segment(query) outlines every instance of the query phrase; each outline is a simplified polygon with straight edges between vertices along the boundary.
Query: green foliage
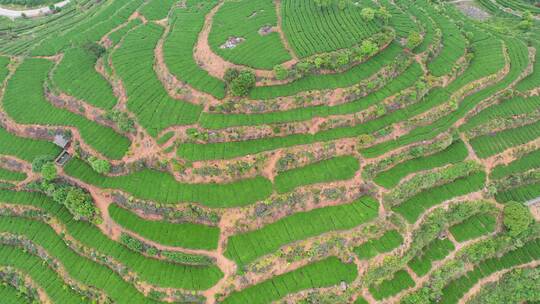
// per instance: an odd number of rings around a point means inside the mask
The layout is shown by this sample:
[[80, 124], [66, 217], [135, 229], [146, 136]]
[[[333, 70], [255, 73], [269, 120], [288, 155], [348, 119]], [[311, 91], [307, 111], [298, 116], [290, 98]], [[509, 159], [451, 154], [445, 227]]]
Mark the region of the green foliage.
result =
[[37, 156], [36, 158], [32, 160], [32, 171], [35, 172], [41, 172], [44, 165], [48, 163], [50, 163], [54, 161], [54, 157], [50, 155], [39, 155], [41, 156]]
[[254, 73], [248, 70], [239, 71], [227, 72], [225, 77], [228, 82], [228, 86], [231, 92], [235, 96], [245, 96], [249, 94], [250, 90], [254, 87], [256, 80]]
[[273, 69], [276, 79], [281, 80], [288, 78], [289, 74], [288, 70], [281, 65], [275, 65]]
[[62, 184], [43, 182], [40, 187], [48, 196], [52, 197], [55, 202], [66, 207], [73, 216], [74, 220], [87, 220], [98, 224], [100, 220], [99, 210], [95, 206], [92, 197], [87, 193], [81, 189], [67, 184]]
[[361, 16], [364, 21], [369, 22], [374, 20], [376, 12], [374, 9], [370, 8], [363, 8], [361, 11]]
[[378, 50], [378, 46], [373, 42], [370, 40], [363, 40], [360, 47], [361, 53], [364, 56], [371, 56], [375, 54]]
[[415, 49], [418, 46], [422, 43], [423, 39], [421, 35], [417, 32], [411, 32], [408, 37], [407, 42], [407, 48], [409, 48], [411, 50]]
[[531, 214], [529, 209], [524, 205], [520, 203], [516, 202], [510, 202], [504, 205], [503, 220], [505, 226], [508, 230], [511, 236], [516, 236], [522, 233], [528, 229], [529, 225], [533, 222], [533, 218]]
[[48, 182], [53, 180], [58, 176], [57, 169], [54, 163], [52, 162], [46, 162], [48, 163], [44, 163], [41, 167], [40, 173], [41, 173], [43, 179]]
[[113, 110], [108, 111], [105, 115], [106, 118], [111, 120], [116, 123], [119, 129], [124, 132], [128, 133], [132, 133], [136, 131], [134, 122], [129, 116], [127, 113], [116, 109], [111, 109]]
[[93, 156], [88, 157], [88, 163], [89, 163], [93, 170], [100, 174], [107, 174], [110, 172], [111, 168], [111, 164], [106, 160], [100, 159]]

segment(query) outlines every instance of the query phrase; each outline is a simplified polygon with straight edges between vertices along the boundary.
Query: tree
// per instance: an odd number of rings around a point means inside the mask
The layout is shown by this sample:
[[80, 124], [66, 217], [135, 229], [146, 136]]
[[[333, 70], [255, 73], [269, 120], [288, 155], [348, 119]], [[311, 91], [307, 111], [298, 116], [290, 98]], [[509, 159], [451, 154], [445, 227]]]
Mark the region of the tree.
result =
[[412, 50], [421, 44], [423, 40], [422, 36], [418, 33], [418, 32], [414, 31], [410, 33], [409, 33], [407, 41], [407, 49], [408, 47], [411, 51]]
[[289, 75], [289, 74], [288, 70], [281, 65], [275, 65], [273, 69], [275, 75], [277, 80], [282, 80], [286, 79]]
[[361, 17], [362, 17], [364, 21], [369, 22], [374, 20], [375, 14], [376, 13], [374, 9], [370, 8], [363, 8], [361, 11]]
[[364, 56], [368, 57], [374, 55], [378, 50], [378, 48], [376, 44], [370, 40], [364, 40], [361, 45], [360, 47], [361, 55]]
[[510, 202], [505, 205], [503, 213], [503, 222], [505, 226], [508, 230], [511, 236], [516, 236], [527, 230], [527, 229], [533, 220], [532, 216], [528, 208], [524, 205], [520, 203], [516, 202]]
[[100, 174], [105, 174], [109, 173], [111, 169], [111, 165], [108, 161], [96, 158], [97, 157], [92, 156], [88, 158], [88, 160], [91, 166], [94, 170], [95, 171]]
[[96, 210], [89, 195], [80, 189], [73, 187], [71, 187], [68, 191], [65, 199], [64, 204], [73, 215], [76, 220], [83, 218], [89, 219], [90, 220], [94, 219]]
[[57, 170], [55, 164], [52, 162], [48, 162], [44, 164], [41, 169], [41, 174], [44, 180], [46, 181], [50, 181], [54, 180], [57, 176]]
[[237, 77], [232, 80], [230, 86], [231, 93], [235, 96], [246, 96], [249, 92], [254, 86], [256, 81], [255, 75], [251, 71], [245, 70], [239, 73]]

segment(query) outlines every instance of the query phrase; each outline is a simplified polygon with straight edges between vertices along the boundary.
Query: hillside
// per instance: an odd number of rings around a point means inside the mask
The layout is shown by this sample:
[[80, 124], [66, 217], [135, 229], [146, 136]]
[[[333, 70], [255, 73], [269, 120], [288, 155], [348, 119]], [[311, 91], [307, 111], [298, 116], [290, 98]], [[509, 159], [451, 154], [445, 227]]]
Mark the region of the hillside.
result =
[[540, 303], [539, 277], [540, 249], [540, 3], [535, 0], [377, 0], [72, 0], [68, 1], [0, 0], [0, 283], [0, 303], [206, 303], [243, 304], [288, 303], [371, 303]]

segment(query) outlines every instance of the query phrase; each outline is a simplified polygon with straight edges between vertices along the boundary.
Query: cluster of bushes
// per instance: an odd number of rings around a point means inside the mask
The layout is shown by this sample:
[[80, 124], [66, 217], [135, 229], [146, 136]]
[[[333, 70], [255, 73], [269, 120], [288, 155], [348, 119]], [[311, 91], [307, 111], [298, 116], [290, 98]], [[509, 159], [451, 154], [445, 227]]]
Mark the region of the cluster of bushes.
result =
[[201, 255], [193, 255], [175, 251], [171, 251], [161, 250], [153, 246], [133, 237], [126, 233], [122, 233], [120, 237], [120, 242], [131, 250], [155, 257], [161, 257], [171, 262], [176, 263], [183, 264], [204, 266], [213, 265], [214, 261], [209, 257]]
[[224, 78], [228, 91], [234, 96], [244, 96], [248, 95], [252, 88], [255, 86], [256, 78], [253, 72], [248, 70], [240, 70], [232, 68], [227, 70], [225, 74]]
[[89, 163], [93, 170], [100, 174], [106, 174], [110, 173], [111, 169], [111, 164], [106, 160], [100, 159], [94, 156], [90, 156], [87, 160], [88, 164]]
[[99, 223], [101, 219], [99, 211], [95, 206], [92, 197], [84, 190], [75, 186], [68, 184], [57, 179], [58, 175], [57, 169], [55, 165], [48, 156], [43, 156], [35, 159], [32, 163], [33, 170], [40, 172], [42, 177], [42, 181], [37, 183], [31, 184], [30, 188], [44, 192], [48, 196], [52, 198], [58, 204], [64, 205], [73, 216], [75, 220], [87, 220], [94, 223]]
[[274, 67], [275, 78], [279, 80], [292, 79], [297, 79], [305, 76], [319, 73], [323, 70], [342, 71], [354, 65], [364, 61], [378, 52], [394, 38], [395, 34], [393, 30], [385, 27], [382, 31], [363, 41], [359, 44], [351, 48], [315, 55], [302, 59], [289, 69], [279, 65]]

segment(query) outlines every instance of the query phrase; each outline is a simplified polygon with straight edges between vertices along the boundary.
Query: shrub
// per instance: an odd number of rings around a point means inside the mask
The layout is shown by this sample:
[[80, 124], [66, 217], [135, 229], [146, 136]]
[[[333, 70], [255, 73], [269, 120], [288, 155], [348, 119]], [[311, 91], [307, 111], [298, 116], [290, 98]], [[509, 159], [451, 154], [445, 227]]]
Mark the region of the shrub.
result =
[[370, 40], [364, 40], [361, 45], [360, 48], [360, 49], [362, 56], [366, 56], [368, 57], [373, 55], [378, 52], [378, 48], [376, 44]]
[[54, 180], [57, 176], [57, 170], [55, 164], [52, 162], [48, 162], [44, 164], [43, 165], [41, 169], [41, 174], [44, 180], [49, 181], [50, 181]]
[[273, 69], [276, 79], [281, 80], [282, 80], [286, 79], [289, 75], [289, 74], [288, 70], [281, 65], [275, 65]]
[[107, 174], [110, 172], [111, 168], [111, 164], [106, 160], [99, 159], [93, 156], [92, 156], [88, 158], [88, 161], [91, 166], [93, 170], [100, 174]]
[[230, 89], [231, 93], [235, 96], [246, 96], [254, 86], [256, 79], [254, 74], [250, 71], [245, 70], [240, 72], [239, 72], [238, 76], [231, 81], [230, 85]]
[[409, 33], [407, 41], [407, 48], [409, 48], [411, 50], [415, 49], [418, 46], [422, 43], [423, 39], [421, 35], [418, 32], [414, 31], [410, 33]]
[[35, 158], [32, 162], [32, 171], [38, 173], [36, 172], [41, 172], [42, 168], [45, 164], [53, 161], [54, 159], [54, 157], [50, 155], [43, 155]]
[[503, 215], [504, 216], [503, 221], [505, 226], [508, 230], [511, 236], [516, 236], [520, 234], [527, 229], [533, 220], [532, 216], [528, 208], [524, 205], [520, 203], [516, 202], [510, 202], [505, 205]]

